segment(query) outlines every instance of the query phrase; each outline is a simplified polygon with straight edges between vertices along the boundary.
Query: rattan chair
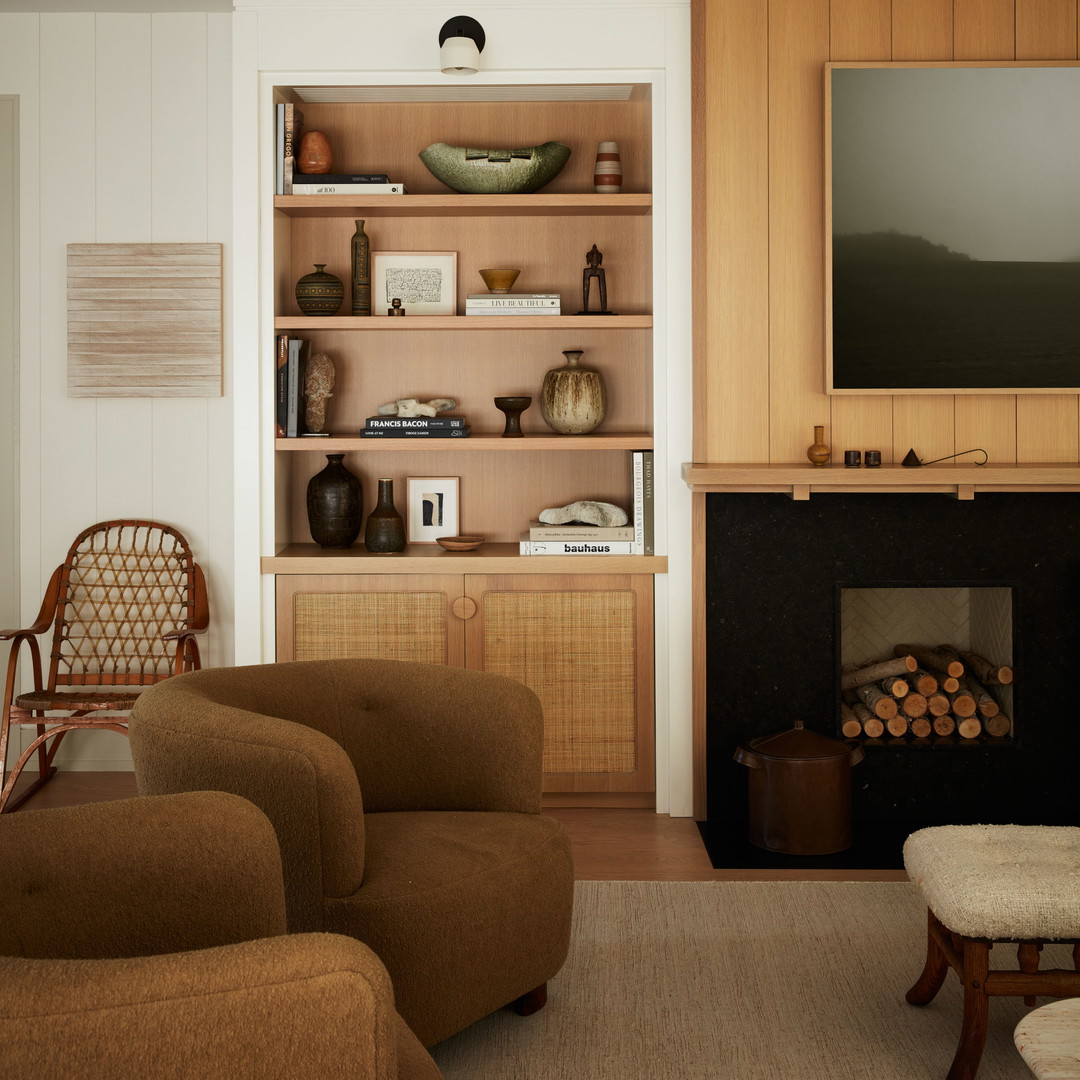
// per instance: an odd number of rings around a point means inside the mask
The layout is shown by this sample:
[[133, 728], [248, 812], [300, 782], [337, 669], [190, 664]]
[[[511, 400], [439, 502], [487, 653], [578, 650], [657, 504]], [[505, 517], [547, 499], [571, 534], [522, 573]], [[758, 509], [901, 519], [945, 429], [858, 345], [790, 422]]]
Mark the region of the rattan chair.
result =
[[[0, 640], [11, 640], [0, 734], [0, 813], [15, 809], [57, 771], [52, 761], [67, 732], [80, 729], [102, 729], [127, 734], [127, 714], [143, 688], [201, 665], [196, 635], [205, 632], [210, 618], [204, 577], [183, 534], [168, 525], [142, 520], [111, 520], [86, 528], [74, 541], [63, 564], [54, 571], [35, 622], [25, 629], [0, 631]], [[9, 771], [6, 766], [11, 725], [33, 725], [38, 733]], [[16, 693], [20, 649], [26, 643], [33, 672], [33, 691]], [[19, 775], [36, 753], [39, 777], [13, 800], [11, 795]], [[41, 654], [37, 638], [52, 626], [53, 636], [47, 679], [43, 679]]]

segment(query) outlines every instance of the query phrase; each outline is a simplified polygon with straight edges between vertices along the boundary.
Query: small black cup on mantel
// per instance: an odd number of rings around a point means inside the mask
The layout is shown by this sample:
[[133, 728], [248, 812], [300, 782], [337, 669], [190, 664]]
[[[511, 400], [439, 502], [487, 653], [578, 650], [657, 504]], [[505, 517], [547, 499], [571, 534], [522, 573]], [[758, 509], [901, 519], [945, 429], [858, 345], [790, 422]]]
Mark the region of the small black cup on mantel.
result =
[[880, 467], [881, 463], [881, 454], [880, 450], [867, 450], [863, 452], [864, 460], [864, 464], [868, 467]]
[[844, 453], [844, 463], [846, 467], [860, 467], [861, 452], [856, 450], [846, 450]]

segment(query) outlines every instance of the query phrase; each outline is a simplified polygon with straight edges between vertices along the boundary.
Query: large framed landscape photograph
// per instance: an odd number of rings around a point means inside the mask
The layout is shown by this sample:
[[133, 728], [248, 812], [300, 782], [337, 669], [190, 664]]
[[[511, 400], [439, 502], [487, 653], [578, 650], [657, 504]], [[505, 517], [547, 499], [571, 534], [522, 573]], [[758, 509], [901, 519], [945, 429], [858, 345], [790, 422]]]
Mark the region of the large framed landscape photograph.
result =
[[1080, 67], [1075, 63], [1044, 63], [826, 64], [826, 390], [831, 393], [1051, 393], [1080, 391]]

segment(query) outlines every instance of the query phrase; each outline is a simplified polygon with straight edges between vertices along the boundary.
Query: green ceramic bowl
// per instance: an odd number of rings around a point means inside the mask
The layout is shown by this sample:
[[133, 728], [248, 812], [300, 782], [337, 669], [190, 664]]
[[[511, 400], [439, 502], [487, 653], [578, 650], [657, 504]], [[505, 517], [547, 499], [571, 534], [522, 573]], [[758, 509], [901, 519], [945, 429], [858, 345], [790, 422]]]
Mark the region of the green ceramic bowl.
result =
[[570, 148], [558, 142], [550, 141], [537, 146], [511, 150], [480, 150], [437, 143], [430, 145], [419, 153], [420, 159], [434, 176], [454, 191], [471, 194], [507, 194], [535, 192], [554, 179], [566, 164], [571, 152]]

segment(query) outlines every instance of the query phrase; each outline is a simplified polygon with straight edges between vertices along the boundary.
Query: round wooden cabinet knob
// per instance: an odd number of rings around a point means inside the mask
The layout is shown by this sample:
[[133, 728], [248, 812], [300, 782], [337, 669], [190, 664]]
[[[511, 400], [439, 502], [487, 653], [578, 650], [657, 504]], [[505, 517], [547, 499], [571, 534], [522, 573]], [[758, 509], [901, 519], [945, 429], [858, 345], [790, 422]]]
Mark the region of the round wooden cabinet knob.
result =
[[477, 613], [477, 606], [474, 600], [468, 597], [460, 596], [453, 601], [452, 608], [454, 615], [463, 620], [472, 618]]

